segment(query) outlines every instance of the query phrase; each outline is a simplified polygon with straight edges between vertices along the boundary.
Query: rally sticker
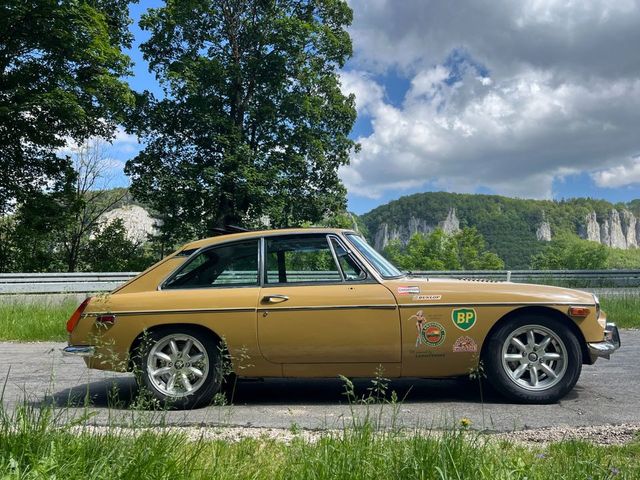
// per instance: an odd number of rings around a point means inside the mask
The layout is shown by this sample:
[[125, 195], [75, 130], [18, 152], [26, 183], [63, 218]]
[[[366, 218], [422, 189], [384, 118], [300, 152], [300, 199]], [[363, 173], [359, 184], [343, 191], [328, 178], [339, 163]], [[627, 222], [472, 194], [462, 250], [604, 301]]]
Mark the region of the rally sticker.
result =
[[422, 344], [431, 347], [436, 347], [440, 345], [444, 342], [446, 334], [444, 327], [439, 322], [427, 322], [422, 309], [415, 314], [409, 320], [415, 319], [417, 331], [416, 348]]
[[428, 346], [433, 347], [440, 346], [444, 342], [446, 334], [444, 327], [440, 323], [434, 322], [430, 322], [424, 324], [419, 335], [422, 343]]
[[439, 300], [443, 297], [440, 295], [416, 295], [413, 297], [413, 301], [434, 301]]
[[477, 352], [477, 345], [475, 341], [470, 337], [466, 336], [462, 336], [455, 341], [453, 345], [453, 352]]
[[452, 310], [451, 318], [455, 326], [459, 328], [464, 331], [470, 330], [474, 325], [477, 319], [477, 315], [475, 309], [471, 308], [461, 308]]
[[403, 295], [418, 294], [420, 293], [420, 287], [418, 286], [402, 286], [397, 288], [397, 291], [399, 295]]

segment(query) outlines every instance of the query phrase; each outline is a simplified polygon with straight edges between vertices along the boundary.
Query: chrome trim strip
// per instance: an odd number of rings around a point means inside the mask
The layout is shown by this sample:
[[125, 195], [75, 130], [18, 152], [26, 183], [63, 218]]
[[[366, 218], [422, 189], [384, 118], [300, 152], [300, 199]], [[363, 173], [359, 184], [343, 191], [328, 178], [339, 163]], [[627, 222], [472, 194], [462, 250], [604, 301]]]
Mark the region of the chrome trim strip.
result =
[[69, 345], [62, 349], [63, 356], [88, 357], [92, 357], [95, 353], [95, 346], [83, 346]]
[[129, 311], [92, 312], [88, 313], [82, 315], [82, 318], [91, 317], [96, 317], [108, 314], [122, 316], [145, 315], [179, 314], [206, 313], [225, 313], [229, 312], [233, 313], [252, 312], [256, 312], [256, 308], [234, 307], [227, 308], [207, 309], [187, 309], [165, 310], [151, 310]]
[[274, 312], [280, 310], [295, 311], [318, 310], [344, 310], [365, 309], [388, 310], [396, 310], [398, 306], [390, 304], [381, 304], [377, 305], [334, 305], [302, 306], [287, 306], [279, 307], [278, 306], [257, 308], [259, 312], [264, 311]]
[[399, 307], [403, 308], [414, 307], [447, 307], [454, 306], [458, 307], [477, 306], [504, 306], [521, 305], [525, 306], [532, 305], [561, 305], [563, 306], [568, 305], [575, 306], [594, 307], [594, 304], [578, 304], [574, 302], [528, 302], [524, 301], [522, 302], [484, 302], [462, 303], [407, 303], [399, 304]]

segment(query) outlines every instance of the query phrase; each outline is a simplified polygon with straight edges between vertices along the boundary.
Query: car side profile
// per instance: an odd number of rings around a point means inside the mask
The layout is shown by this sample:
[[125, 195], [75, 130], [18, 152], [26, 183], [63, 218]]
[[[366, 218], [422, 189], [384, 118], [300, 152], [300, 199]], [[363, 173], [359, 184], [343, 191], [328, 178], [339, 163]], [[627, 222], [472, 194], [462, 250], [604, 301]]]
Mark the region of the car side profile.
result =
[[353, 230], [310, 228], [230, 233], [189, 243], [109, 294], [86, 299], [68, 320], [69, 344], [64, 353], [83, 357], [89, 368], [118, 371], [135, 371], [140, 385], [159, 400], [183, 409], [209, 404], [229, 374], [239, 377], [372, 377], [381, 366], [386, 377], [462, 377], [481, 363], [488, 379], [509, 400], [528, 403], [551, 403], [565, 396], [576, 384], [583, 364], [593, 364], [599, 356], [608, 358], [621, 345], [617, 327], [606, 319], [595, 296], [587, 292], [548, 286], [496, 282], [411, 277], [399, 271]]

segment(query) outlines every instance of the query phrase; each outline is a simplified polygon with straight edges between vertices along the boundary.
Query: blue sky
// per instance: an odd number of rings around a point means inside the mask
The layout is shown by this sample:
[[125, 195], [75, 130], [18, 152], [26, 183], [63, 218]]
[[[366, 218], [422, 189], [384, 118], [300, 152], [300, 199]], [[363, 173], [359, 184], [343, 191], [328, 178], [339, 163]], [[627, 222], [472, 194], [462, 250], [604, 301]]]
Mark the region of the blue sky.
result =
[[[506, 0], [482, 0], [456, 3], [421, 0], [349, 0], [355, 15], [352, 29], [355, 55], [341, 74], [344, 91], [357, 94], [358, 118], [351, 136], [363, 145], [360, 153], [353, 156], [351, 166], [340, 171], [348, 191], [349, 209], [360, 214], [398, 197], [418, 192], [441, 190], [470, 193], [491, 193], [529, 198], [566, 198], [586, 196], [618, 202], [640, 197], [640, 61], [636, 48], [640, 40], [640, 8], [637, 2], [623, 0], [613, 5], [603, 0], [584, 5], [557, 1], [513, 2]], [[146, 2], [131, 6], [135, 44], [129, 53], [135, 63], [133, 76], [127, 80], [134, 89], [162, 93], [136, 46], [148, 37], [136, 24], [144, 10], [161, 2]], [[121, 131], [111, 150], [115, 169], [114, 183], [128, 184], [121, 167], [135, 152], [135, 143]]]

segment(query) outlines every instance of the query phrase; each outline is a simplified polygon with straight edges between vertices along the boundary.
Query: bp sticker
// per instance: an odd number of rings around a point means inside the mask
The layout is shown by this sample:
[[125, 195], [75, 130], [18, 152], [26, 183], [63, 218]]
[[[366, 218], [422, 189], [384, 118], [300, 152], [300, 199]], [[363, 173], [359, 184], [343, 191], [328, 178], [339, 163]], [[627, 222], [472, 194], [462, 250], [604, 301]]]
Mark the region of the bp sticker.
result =
[[470, 330], [474, 325], [477, 319], [477, 315], [475, 309], [469, 308], [462, 308], [460, 309], [454, 309], [452, 312], [452, 320], [455, 326], [459, 328], [464, 331]]

